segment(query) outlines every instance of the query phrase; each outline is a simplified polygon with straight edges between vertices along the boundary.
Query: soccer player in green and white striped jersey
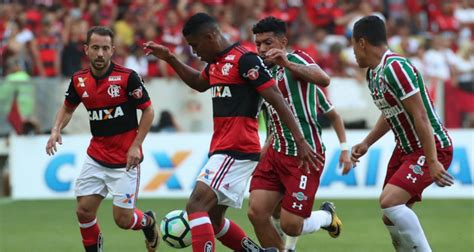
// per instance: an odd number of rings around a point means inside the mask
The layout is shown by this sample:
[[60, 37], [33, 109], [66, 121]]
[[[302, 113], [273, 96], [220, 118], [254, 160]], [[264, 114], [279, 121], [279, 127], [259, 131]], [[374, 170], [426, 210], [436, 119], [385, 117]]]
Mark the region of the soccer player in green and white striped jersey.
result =
[[390, 130], [395, 134], [396, 147], [389, 162], [383, 190], [379, 201], [384, 215], [383, 220], [392, 238], [392, 242], [397, 251], [432, 251], [417, 216], [411, 209], [412, 205], [417, 201], [421, 201], [421, 195], [424, 189], [434, 182], [440, 186], [451, 186], [454, 178], [446, 172], [452, 160], [453, 150], [451, 139], [435, 111], [420, 73], [407, 59], [390, 51], [387, 47], [387, 40], [384, 21], [375, 16], [367, 16], [356, 22], [353, 31], [352, 43], [358, 64], [362, 68], [368, 67], [367, 75], [368, 87], [375, 104], [382, 113], [375, 126], [364, 140], [352, 148], [352, 162], [357, 163], [360, 157], [366, 153], [368, 148]]
[[[327, 230], [331, 236], [335, 238], [339, 236], [342, 224], [336, 214], [334, 205], [330, 202], [324, 202], [319, 211], [312, 211], [315, 196], [319, 183], [320, 176], [324, 167], [324, 161], [310, 167], [302, 167], [296, 157], [299, 151], [296, 143], [303, 139], [294, 139], [289, 133], [288, 129], [270, 104], [265, 103], [269, 118], [270, 124], [269, 128], [271, 133], [266, 150], [262, 155], [251, 182], [250, 189], [249, 217], [261, 245], [265, 247], [276, 247], [281, 250], [285, 249], [284, 243], [271, 222], [271, 214], [281, 201], [281, 227], [286, 234], [293, 237], [314, 232], [322, 228]], [[300, 50], [288, 54], [285, 50], [288, 41], [286, 37], [286, 24], [281, 20], [272, 17], [268, 17], [261, 20], [253, 27], [253, 31], [256, 36], [256, 43], [259, 54], [269, 68], [277, 82], [279, 88], [293, 113], [298, 120], [299, 126], [306, 140], [317, 154], [324, 157], [324, 146], [321, 140], [320, 129], [317, 119], [317, 84], [323, 86], [329, 85], [329, 77], [314, 61], [310, 56]], [[346, 157], [349, 162], [349, 152]]]

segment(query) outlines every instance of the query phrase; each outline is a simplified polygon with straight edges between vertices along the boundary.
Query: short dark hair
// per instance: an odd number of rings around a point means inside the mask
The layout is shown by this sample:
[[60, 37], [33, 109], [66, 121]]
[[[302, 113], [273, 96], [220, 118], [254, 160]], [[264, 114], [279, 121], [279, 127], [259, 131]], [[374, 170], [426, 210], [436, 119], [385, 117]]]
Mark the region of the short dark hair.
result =
[[372, 15], [368, 16], [362, 18], [355, 23], [353, 30], [353, 37], [357, 42], [361, 38], [366, 38], [371, 45], [378, 46], [383, 44], [387, 44], [387, 38], [385, 24], [383, 20], [376, 16]]
[[95, 34], [103, 36], [108, 36], [112, 39], [112, 45], [114, 40], [114, 35], [113, 31], [109, 28], [104, 26], [93, 26], [95, 27], [91, 27], [89, 30], [88, 29], [86, 42], [87, 46], [90, 42], [90, 39], [93, 33], [94, 34]]
[[256, 34], [270, 32], [274, 32], [276, 36], [277, 35], [281, 35], [285, 36], [287, 31], [287, 27], [285, 22], [283, 20], [276, 18], [272, 16], [270, 16], [261, 20], [256, 24], [252, 27], [253, 34]]
[[182, 30], [183, 36], [187, 36], [196, 34], [201, 32], [205, 30], [206, 29], [213, 27], [217, 27], [217, 23], [216, 19], [209, 15], [205, 13], [197, 13], [192, 16], [186, 21]]

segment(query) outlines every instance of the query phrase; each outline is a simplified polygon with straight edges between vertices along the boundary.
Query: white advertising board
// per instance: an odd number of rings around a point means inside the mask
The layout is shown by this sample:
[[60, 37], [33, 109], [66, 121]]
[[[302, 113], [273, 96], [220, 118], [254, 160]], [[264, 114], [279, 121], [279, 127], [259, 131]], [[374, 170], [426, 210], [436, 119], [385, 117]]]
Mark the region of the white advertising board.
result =
[[[45, 153], [46, 136], [30, 137], [12, 137], [9, 156], [12, 179], [12, 195], [14, 199], [32, 199], [73, 198], [74, 180], [81, 170], [86, 154], [86, 150], [90, 140], [88, 135], [81, 136], [64, 136], [62, 145], [58, 146], [58, 152], [52, 158]], [[145, 141], [143, 148], [145, 159], [141, 166], [140, 197], [174, 198], [179, 197], [183, 198], [188, 197], [194, 186], [196, 177], [207, 160], [207, 153], [211, 136], [210, 134], [150, 134]], [[326, 129], [323, 133], [323, 139], [327, 148], [326, 157], [326, 163], [317, 196], [327, 198], [376, 198], [380, 194], [386, 170], [386, 166], [394, 147], [393, 135], [388, 134], [371, 147], [356, 168], [347, 175], [343, 176], [338, 166], [339, 144], [334, 131]], [[426, 189], [424, 194], [424, 198], [474, 198], [473, 172], [474, 166], [474, 130], [451, 130], [450, 134], [454, 143], [454, 157], [449, 171], [455, 178], [455, 184], [448, 188], [439, 188], [433, 185]], [[348, 142], [352, 145], [357, 143], [365, 137], [368, 131], [348, 131]]]

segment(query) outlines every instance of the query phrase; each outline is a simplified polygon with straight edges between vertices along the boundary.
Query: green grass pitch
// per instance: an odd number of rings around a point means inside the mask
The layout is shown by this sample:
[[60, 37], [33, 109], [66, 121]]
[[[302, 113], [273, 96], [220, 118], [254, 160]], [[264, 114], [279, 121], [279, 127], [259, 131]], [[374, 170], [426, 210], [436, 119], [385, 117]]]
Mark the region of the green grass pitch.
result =
[[[83, 251], [79, 230], [75, 216], [75, 200], [13, 201], [0, 199], [0, 251], [16, 252], [31, 251], [38, 252], [65, 251], [70, 252]], [[341, 237], [333, 240], [324, 230], [301, 237], [296, 250], [300, 252], [376, 252], [393, 251], [388, 234], [380, 219], [377, 199], [365, 200], [343, 200], [337, 199], [333, 201], [344, 224]], [[441, 200], [426, 200], [421, 204], [415, 206], [414, 210], [418, 215], [434, 251], [444, 251], [461, 252], [474, 251], [474, 203], [473, 199], [455, 200], [439, 199]], [[98, 218], [104, 237], [106, 252], [145, 251], [143, 232], [121, 230], [113, 223], [111, 201], [106, 199], [99, 210]], [[138, 202], [138, 207], [145, 210], [150, 208], [156, 211], [159, 219], [171, 210], [184, 208], [186, 200], [156, 199], [143, 199]], [[242, 210], [229, 209], [227, 216], [242, 226], [251, 237], [255, 238], [251, 225], [247, 218], [246, 212], [247, 200]], [[191, 248], [176, 250], [162, 243], [158, 251], [192, 251]], [[219, 244], [215, 251], [229, 251]], [[317, 200], [315, 208], [320, 204], [322, 200]]]

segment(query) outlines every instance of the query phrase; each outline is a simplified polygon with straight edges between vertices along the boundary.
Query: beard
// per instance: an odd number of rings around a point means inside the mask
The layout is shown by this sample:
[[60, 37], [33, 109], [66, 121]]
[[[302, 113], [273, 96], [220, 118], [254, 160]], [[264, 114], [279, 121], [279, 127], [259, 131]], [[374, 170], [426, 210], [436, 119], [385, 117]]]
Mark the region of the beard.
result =
[[92, 67], [96, 70], [100, 70], [99, 71], [104, 69], [108, 64], [107, 65], [107, 61], [103, 60], [95, 60], [91, 62]]

